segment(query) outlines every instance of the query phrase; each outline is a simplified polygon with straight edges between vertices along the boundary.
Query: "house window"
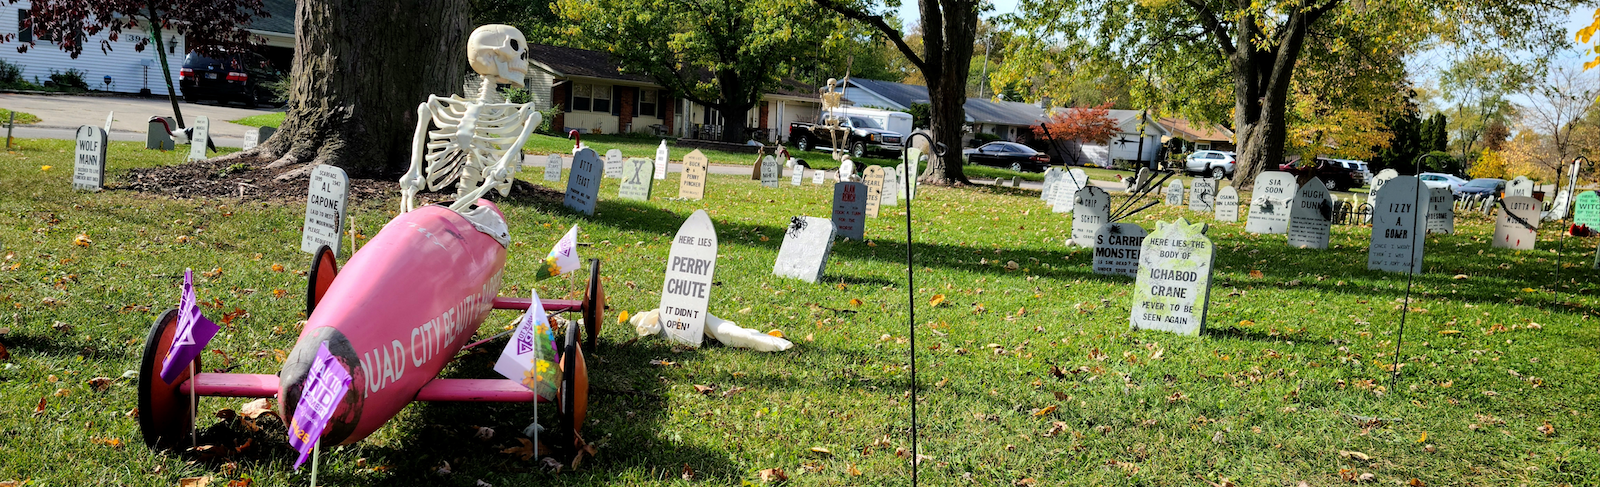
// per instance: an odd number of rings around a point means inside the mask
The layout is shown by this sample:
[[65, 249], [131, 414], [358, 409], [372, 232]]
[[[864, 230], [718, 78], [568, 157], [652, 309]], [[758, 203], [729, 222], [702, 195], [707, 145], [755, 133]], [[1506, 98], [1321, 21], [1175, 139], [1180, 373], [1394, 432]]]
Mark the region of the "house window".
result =
[[1212, 145], [1208, 142], [1202, 142], [1197, 144], [1198, 151], [1199, 150], [1210, 150]]
[[18, 9], [18, 30], [17, 41], [25, 43], [29, 43], [33, 42], [32, 28], [29, 24], [30, 20], [30, 11], [27, 9]]
[[658, 91], [649, 89], [644, 89], [640, 91], [639, 115], [660, 117], [658, 98]]
[[609, 113], [611, 111], [612, 87], [591, 84], [575, 83], [573, 87], [573, 111], [588, 111]]

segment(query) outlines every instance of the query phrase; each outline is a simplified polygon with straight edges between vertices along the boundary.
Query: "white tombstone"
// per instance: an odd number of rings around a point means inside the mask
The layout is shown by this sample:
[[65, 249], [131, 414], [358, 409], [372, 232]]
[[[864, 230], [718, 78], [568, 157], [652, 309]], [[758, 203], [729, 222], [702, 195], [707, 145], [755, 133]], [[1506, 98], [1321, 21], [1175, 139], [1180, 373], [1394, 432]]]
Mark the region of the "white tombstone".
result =
[[864, 240], [864, 234], [866, 203], [868, 192], [865, 184], [857, 182], [841, 182], [834, 185], [834, 196], [832, 220], [838, 236], [859, 241]]
[[302, 251], [315, 254], [321, 246], [327, 246], [338, 256], [345, 219], [349, 187], [347, 175], [341, 168], [324, 164], [315, 167], [310, 176], [308, 186], [308, 196], [304, 221], [301, 246]]
[[855, 173], [855, 163], [849, 156], [845, 156], [838, 171], [837, 177], [839, 181], [853, 181]]
[[1237, 222], [1239, 213], [1239, 195], [1232, 185], [1221, 187], [1217, 194], [1214, 212], [1214, 216], [1218, 221], [1229, 222]]
[[1507, 198], [1514, 196], [1532, 197], [1534, 192], [1535, 187], [1534, 183], [1525, 176], [1519, 176], [1506, 183], [1505, 194]]
[[818, 282], [823, 276], [836, 233], [833, 222], [829, 219], [801, 216], [796, 216], [791, 219], [776, 259], [773, 271], [774, 275], [795, 278], [812, 283]]
[[717, 256], [718, 238], [712, 221], [704, 210], [696, 210], [680, 227], [672, 243], [659, 304], [663, 332], [669, 340], [695, 347], [701, 346]]
[[1416, 176], [1398, 176], [1388, 181], [1373, 198], [1373, 210], [1371, 242], [1369, 246], [1368, 270], [1420, 273], [1423, 266], [1426, 223], [1425, 210], [1428, 204], [1427, 191]]
[[1165, 194], [1165, 204], [1169, 206], [1182, 206], [1184, 203], [1184, 188], [1183, 183], [1179, 180], [1172, 180], [1169, 184]]
[[567, 207], [584, 214], [592, 216], [595, 212], [602, 173], [602, 162], [599, 157], [592, 149], [582, 148], [573, 157], [572, 167], [568, 176], [568, 183], [563, 203]]
[[1387, 182], [1399, 176], [1398, 172], [1393, 169], [1385, 169], [1378, 172], [1373, 178], [1369, 185], [1369, 195], [1376, 195]]
[[683, 157], [683, 171], [680, 176], [680, 190], [678, 198], [689, 200], [699, 200], [703, 198], [706, 184], [709, 162], [707, 158], [700, 150], [696, 149]]
[[1090, 184], [1088, 174], [1082, 169], [1076, 168], [1067, 171], [1067, 175], [1074, 183], [1078, 189], [1089, 186]]
[[114, 117], [114, 111], [110, 111], [112, 112], [108, 112], [103, 128], [104, 132], [109, 136], [112, 130], [113, 123]]
[[1095, 243], [1095, 237], [1100, 227], [1108, 223], [1110, 211], [1111, 196], [1103, 189], [1095, 186], [1091, 186], [1077, 190], [1074, 199], [1073, 222], [1070, 242], [1083, 247], [1093, 247]]
[[1074, 211], [1076, 193], [1080, 188], [1072, 178], [1070, 174], [1063, 173], [1052, 186], [1050, 192], [1051, 192], [1048, 201], [1051, 206], [1054, 213], [1070, 213]]
[[1209, 178], [1196, 178], [1191, 181], [1188, 203], [1190, 211], [1209, 213], [1213, 213], [1218, 189], [1218, 180]]
[[907, 151], [907, 159], [903, 164], [903, 174], [909, 182], [909, 186], [904, 193], [904, 199], [909, 200], [913, 200], [918, 189], [918, 183], [917, 179], [920, 175], [920, 167], [924, 154], [922, 150], [917, 148], [909, 148]]
[[1198, 335], [1203, 327], [1207, 312], [1214, 254], [1214, 247], [1204, 233], [1206, 227], [1204, 223], [1191, 224], [1181, 218], [1172, 223], [1158, 222], [1156, 230], [1144, 239], [1139, 258], [1140, 262], [1131, 305], [1130, 322], [1132, 329], [1154, 329], [1189, 335]]
[[1571, 202], [1571, 193], [1566, 189], [1561, 189], [1552, 203], [1551, 209], [1543, 215], [1545, 221], [1559, 221], [1566, 218]]
[[653, 174], [654, 164], [651, 159], [641, 158], [629, 158], [623, 162], [623, 175], [622, 180], [619, 184], [618, 195], [619, 199], [642, 201], [650, 200], [654, 182]]
[[1298, 188], [1295, 177], [1287, 172], [1277, 171], [1266, 171], [1257, 176], [1245, 228], [1247, 232], [1259, 234], [1284, 234], [1288, 231], [1290, 207]]
[[800, 166], [796, 166], [791, 169], [791, 186], [801, 186], [803, 177], [806, 168]]
[[563, 163], [563, 158], [561, 154], [557, 153], [548, 154], [544, 170], [544, 180], [554, 182], [560, 180]]
[[252, 130], [246, 130], [241, 148], [241, 150], [249, 150], [255, 148], [259, 143], [259, 132]]
[[1041, 189], [1040, 199], [1046, 201], [1047, 204], [1051, 204], [1051, 199], [1054, 194], [1052, 191], [1055, 184], [1060, 180], [1064, 173], [1060, 168], [1050, 167], [1044, 173], [1044, 177]]
[[170, 123], [170, 118], [166, 117], [161, 117], [169, 121], [165, 123], [158, 121], [150, 121], [147, 126], [147, 135], [146, 146], [147, 150], [157, 150], [166, 151], [175, 149], [175, 143], [167, 129]]
[[96, 127], [83, 124], [77, 131], [75, 142], [75, 159], [72, 188], [93, 191], [100, 191], [103, 187], [106, 162], [107, 144], [107, 133]]
[[604, 172], [604, 178], [621, 179], [623, 172], [623, 157], [620, 149], [610, 149], [605, 153]]
[[1094, 238], [1094, 249], [1093, 272], [1102, 275], [1121, 275], [1131, 277], [1137, 277], [1142, 246], [1147, 233], [1140, 225], [1129, 223], [1112, 223], [1101, 226], [1096, 232]]
[[1426, 216], [1426, 232], [1430, 234], [1454, 234], [1454, 194], [1449, 188], [1443, 187], [1434, 188], [1429, 187], [1429, 204]]
[[1313, 178], [1298, 190], [1289, 210], [1290, 224], [1286, 234], [1289, 247], [1301, 248], [1326, 249], [1330, 240], [1333, 211], [1333, 202], [1325, 185], [1317, 178]]
[[895, 171], [891, 168], [885, 168], [883, 190], [881, 196], [881, 200], [880, 207], [885, 206], [898, 206], [898, 197], [904, 185], [903, 181]]
[[762, 158], [760, 170], [760, 177], [762, 185], [769, 188], [775, 188], [779, 187], [779, 180], [781, 176], [782, 168], [775, 156], [767, 155]]
[[1537, 239], [1537, 231], [1540, 220], [1540, 204], [1535, 198], [1523, 196], [1507, 196], [1503, 202], [1504, 206], [1497, 216], [1494, 236], [1493, 247], [1521, 250], [1534, 250]]
[[821, 185], [825, 183], [826, 175], [826, 170], [816, 169], [812, 171], [812, 184], [817, 185]]
[[191, 147], [188, 160], [201, 160], [206, 159], [207, 149], [207, 142], [209, 139], [209, 120], [206, 116], [201, 116], [196, 118], [193, 128], [193, 135], [190, 141]]
[[878, 217], [883, 198], [882, 194], [884, 187], [886, 171], [880, 166], [873, 165], [866, 168], [863, 173], [863, 184], [867, 185], [868, 193], [868, 198], [866, 204], [866, 215], [869, 219]]
[[663, 139], [660, 143], [655, 154], [653, 177], [658, 180], [664, 180], [668, 171], [668, 164], [670, 156], [670, 152], [666, 144], [666, 140]]

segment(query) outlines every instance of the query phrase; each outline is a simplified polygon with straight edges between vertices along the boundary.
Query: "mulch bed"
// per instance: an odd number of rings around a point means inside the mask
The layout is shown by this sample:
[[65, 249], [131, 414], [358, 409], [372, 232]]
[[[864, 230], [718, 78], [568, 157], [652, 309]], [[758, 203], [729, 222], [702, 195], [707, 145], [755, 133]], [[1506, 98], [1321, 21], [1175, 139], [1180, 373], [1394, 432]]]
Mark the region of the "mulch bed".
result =
[[[276, 178], [288, 168], [264, 169], [250, 165], [221, 163], [215, 158], [176, 165], [133, 169], [121, 178], [124, 183], [110, 187], [175, 198], [237, 198], [264, 201], [273, 200], [304, 201], [308, 193], [309, 173], [283, 180]], [[350, 178], [349, 201], [363, 201], [380, 200], [401, 194], [397, 177], [382, 179]], [[534, 203], [559, 204], [565, 195], [561, 192], [519, 180], [514, 185], [510, 197], [500, 197], [498, 192], [491, 192], [490, 200]], [[418, 198], [428, 202], [447, 201], [451, 199], [447, 193], [424, 193]]]

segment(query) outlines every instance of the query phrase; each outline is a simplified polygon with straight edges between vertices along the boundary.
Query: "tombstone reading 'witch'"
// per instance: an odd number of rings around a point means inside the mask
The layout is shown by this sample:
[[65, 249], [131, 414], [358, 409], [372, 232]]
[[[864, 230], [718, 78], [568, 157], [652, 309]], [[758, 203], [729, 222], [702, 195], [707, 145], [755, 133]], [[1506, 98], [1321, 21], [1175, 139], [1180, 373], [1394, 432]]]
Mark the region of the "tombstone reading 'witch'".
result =
[[1094, 246], [1093, 273], [1105, 275], [1122, 275], [1134, 278], [1138, 273], [1141, 249], [1147, 233], [1140, 225], [1129, 223], [1112, 223], [1101, 226], [1095, 233]]
[[660, 180], [664, 180], [668, 171], [668, 165], [670, 152], [666, 144], [666, 140], [663, 139], [657, 149], [655, 154], [654, 163], [655, 166], [653, 171], [654, 179]]
[[885, 168], [883, 188], [881, 196], [880, 207], [887, 206], [898, 206], [898, 196], [903, 185], [902, 181], [892, 168]]
[[705, 155], [697, 149], [683, 157], [683, 171], [680, 176], [680, 190], [678, 198], [689, 200], [699, 200], [703, 198], [706, 184], [709, 161]]
[[1073, 222], [1070, 242], [1083, 247], [1093, 247], [1095, 243], [1095, 237], [1100, 227], [1108, 223], [1110, 210], [1110, 195], [1102, 188], [1091, 186], [1076, 191], [1074, 199]]
[[1182, 206], [1184, 203], [1184, 188], [1183, 183], [1179, 180], [1172, 180], [1168, 185], [1165, 195], [1165, 204], [1169, 206]]
[[1561, 189], [1552, 203], [1551, 209], [1543, 215], [1544, 221], [1559, 221], [1565, 219], [1571, 202], [1571, 197], [1570, 192], [1566, 189]]
[[1535, 198], [1522, 196], [1507, 196], [1503, 202], [1504, 206], [1497, 216], [1494, 236], [1493, 247], [1521, 250], [1531, 250], [1535, 248], [1540, 217], [1540, 204]]
[[103, 188], [106, 159], [107, 145], [107, 134], [99, 128], [83, 124], [77, 131], [75, 143], [75, 159], [72, 188], [81, 190], [98, 191]]
[[1506, 183], [1504, 194], [1508, 198], [1514, 196], [1533, 197], [1535, 184], [1525, 176], [1518, 176]]
[[648, 201], [651, 196], [654, 181], [653, 176], [654, 163], [651, 159], [641, 158], [629, 158], [623, 162], [623, 176], [618, 191], [619, 198], [640, 201]]
[[805, 168], [797, 165], [791, 169], [791, 186], [798, 186], [802, 185], [802, 180], [805, 172]]
[[1251, 200], [1245, 230], [1250, 233], [1263, 234], [1282, 234], [1288, 231], [1290, 207], [1298, 188], [1295, 177], [1287, 172], [1277, 171], [1267, 171], [1257, 175], [1253, 196]]
[[1218, 190], [1215, 207], [1214, 216], [1218, 221], [1231, 222], [1237, 222], [1239, 211], [1239, 197], [1237, 192], [1231, 185], [1225, 186]]
[[1586, 191], [1578, 195], [1574, 207], [1574, 224], [1586, 226], [1596, 230], [1600, 230], [1600, 193], [1593, 191]]
[[1157, 222], [1157, 229], [1144, 239], [1139, 258], [1140, 263], [1136, 279], [1130, 314], [1131, 329], [1154, 329], [1189, 335], [1198, 335], [1203, 327], [1208, 307], [1214, 251], [1211, 241], [1204, 234], [1206, 225], [1202, 223], [1190, 224], [1183, 218], [1171, 223]]
[[1384, 169], [1377, 173], [1373, 178], [1369, 185], [1369, 195], [1376, 195], [1387, 182], [1399, 176], [1398, 172], [1393, 169]]
[[202, 160], [206, 158], [207, 144], [209, 137], [209, 120], [206, 116], [201, 116], [196, 118], [193, 128], [193, 135], [190, 141], [191, 147], [188, 160]]
[[1369, 247], [1368, 270], [1420, 273], [1423, 264], [1425, 239], [1422, 234], [1426, 230], [1425, 209], [1428, 204], [1427, 192], [1415, 176], [1398, 176], [1388, 181], [1372, 199], [1372, 232]]
[[599, 187], [602, 174], [602, 162], [599, 157], [592, 149], [583, 148], [573, 155], [572, 167], [568, 176], [568, 183], [563, 203], [567, 207], [579, 212], [592, 216], [595, 212]]
[[773, 269], [773, 275], [796, 278], [812, 283], [818, 282], [823, 276], [826, 264], [836, 232], [833, 222], [829, 219], [801, 216], [792, 217], [786, 232]]
[[864, 240], [865, 210], [866, 201], [868, 191], [865, 184], [857, 182], [842, 182], [834, 185], [834, 197], [832, 221], [839, 236], [859, 241]]
[[712, 221], [704, 210], [697, 210], [682, 224], [672, 243], [660, 301], [662, 329], [667, 339], [699, 348], [702, 341], [716, 262], [718, 245], [717, 235]]
[[[174, 150], [175, 144], [167, 127], [171, 123], [153, 118], [148, 122], [147, 133], [146, 148], [149, 150], [159, 150], [163, 151]], [[167, 117], [159, 117], [164, 119]]]
[[1333, 202], [1324, 184], [1317, 178], [1313, 178], [1298, 190], [1289, 210], [1290, 223], [1287, 233], [1288, 246], [1300, 248], [1327, 249], [1330, 238]]
[[1188, 198], [1189, 210], [1198, 212], [1209, 213], [1213, 213], [1218, 189], [1218, 180], [1209, 178], [1196, 178], [1191, 181], [1189, 200]]
[[874, 165], [866, 168], [863, 174], [863, 184], [867, 185], [868, 193], [868, 198], [866, 204], [866, 216], [870, 218], [877, 218], [881, 204], [885, 178], [885, 170], [880, 166]]
[[544, 170], [544, 181], [559, 181], [561, 176], [563, 161], [562, 155], [556, 153], [548, 154]]
[[779, 181], [782, 171], [782, 167], [776, 157], [768, 155], [762, 158], [760, 170], [760, 179], [763, 186], [770, 188], [775, 188], [779, 187]]
[[620, 149], [610, 149], [605, 153], [604, 172], [604, 178], [621, 179], [623, 171], [623, 157]]
[[824, 184], [826, 179], [827, 171], [819, 169], [812, 171], [812, 184], [816, 185], [820, 185]]
[[1429, 187], [1429, 204], [1426, 216], [1426, 232], [1430, 234], [1454, 234], [1454, 194], [1448, 187]]
[[1051, 199], [1054, 194], [1052, 191], [1055, 184], [1060, 180], [1064, 173], [1060, 168], [1050, 167], [1044, 173], [1044, 177], [1041, 189], [1040, 199], [1046, 201], [1047, 204], [1051, 204]]
[[314, 255], [320, 247], [326, 245], [338, 256], [345, 218], [349, 185], [347, 175], [341, 168], [323, 164], [315, 167], [310, 176], [308, 188], [308, 196], [303, 227], [301, 249]]

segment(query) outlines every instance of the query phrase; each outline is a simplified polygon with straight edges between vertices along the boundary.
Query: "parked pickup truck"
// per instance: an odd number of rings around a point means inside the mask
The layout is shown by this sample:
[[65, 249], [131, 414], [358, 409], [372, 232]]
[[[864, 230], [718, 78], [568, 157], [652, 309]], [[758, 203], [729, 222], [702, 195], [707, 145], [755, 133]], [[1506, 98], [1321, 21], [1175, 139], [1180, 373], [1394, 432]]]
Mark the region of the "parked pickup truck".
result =
[[[884, 129], [870, 118], [854, 115], [839, 117], [837, 140], [852, 157], [862, 157], [873, 152], [899, 152], [902, 146], [903, 134]], [[790, 124], [788, 140], [792, 141], [800, 150], [825, 149], [832, 150], [835, 138], [830, 136], [831, 128], [828, 124], [834, 117], [824, 117], [822, 124], [806, 122], [794, 122]]]

